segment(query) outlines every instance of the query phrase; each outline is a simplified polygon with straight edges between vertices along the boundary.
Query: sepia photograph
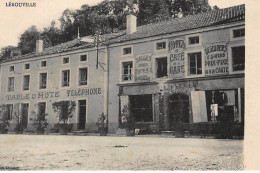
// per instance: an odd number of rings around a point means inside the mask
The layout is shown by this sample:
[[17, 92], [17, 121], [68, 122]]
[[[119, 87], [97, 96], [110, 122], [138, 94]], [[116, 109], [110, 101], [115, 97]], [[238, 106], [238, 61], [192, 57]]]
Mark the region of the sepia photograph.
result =
[[[249, 92], [245, 88], [245, 79], [246, 55], [245, 42], [248, 31], [246, 12], [250, 11], [245, 0], [77, 0], [23, 0], [10, 1], [0, 0], [0, 11], [0, 171], [77, 170], [157, 170], [180, 171], [213, 170], [222, 171], [251, 169], [245, 162], [245, 140], [247, 141], [246, 129], [247, 109], [245, 102]], [[248, 158], [258, 157], [256, 152]], [[251, 134], [260, 132], [256, 129]]]

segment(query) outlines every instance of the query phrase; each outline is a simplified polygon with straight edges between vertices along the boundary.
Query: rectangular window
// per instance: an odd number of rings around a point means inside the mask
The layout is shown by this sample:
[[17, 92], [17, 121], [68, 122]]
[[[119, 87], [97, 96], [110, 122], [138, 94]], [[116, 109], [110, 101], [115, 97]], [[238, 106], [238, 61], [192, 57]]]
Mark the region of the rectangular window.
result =
[[63, 64], [68, 64], [69, 62], [69, 57], [64, 57], [63, 60]]
[[189, 68], [188, 72], [189, 70], [189, 75], [195, 75], [202, 74], [202, 61], [201, 52], [197, 52], [199, 53], [189, 53], [188, 56]]
[[7, 104], [6, 107], [7, 111], [6, 109], [7, 113], [8, 120], [12, 120], [13, 108], [13, 104]]
[[157, 71], [156, 77], [159, 78], [167, 76], [167, 57], [163, 58], [158, 58], [156, 59]]
[[25, 75], [23, 79], [23, 90], [29, 90], [30, 82], [30, 75]]
[[241, 29], [239, 29], [233, 30], [233, 38], [244, 37], [245, 35], [245, 29], [243, 28]]
[[14, 77], [9, 77], [8, 80], [8, 92], [13, 92], [14, 90]]
[[40, 89], [46, 89], [47, 87], [47, 73], [40, 73]]
[[14, 72], [14, 68], [15, 70], [14, 66], [10, 66], [9, 69], [10, 72]]
[[24, 65], [26, 66], [23, 68], [27, 69], [25, 70], [30, 69], [30, 64], [28, 63]]
[[66, 70], [62, 71], [62, 87], [68, 87], [69, 86], [70, 78], [70, 71], [69, 70]]
[[159, 50], [166, 49], [166, 42], [158, 42], [160, 43], [156, 43], [156, 50]]
[[46, 67], [47, 65], [46, 61], [41, 61], [41, 67]]
[[38, 105], [38, 110], [39, 116], [40, 114], [42, 118], [45, 119], [44, 113], [45, 115], [46, 111], [46, 102], [39, 102]]
[[233, 71], [243, 71], [245, 68], [245, 46], [239, 46], [237, 47], [233, 47], [232, 50], [232, 63]]
[[80, 55], [80, 61], [82, 62], [87, 61], [87, 55]]
[[132, 53], [132, 48], [130, 47], [126, 47], [128, 48], [123, 48], [123, 55], [133, 54]]
[[200, 42], [199, 37], [200, 36], [197, 36], [193, 37], [189, 37], [188, 41], [189, 43], [189, 45], [199, 44], [199, 40]]
[[87, 85], [88, 81], [88, 68], [80, 68], [79, 71], [79, 85]]
[[122, 81], [131, 81], [133, 76], [131, 75], [133, 75], [132, 72], [133, 66], [133, 62], [131, 61], [127, 62], [123, 62], [122, 65]]

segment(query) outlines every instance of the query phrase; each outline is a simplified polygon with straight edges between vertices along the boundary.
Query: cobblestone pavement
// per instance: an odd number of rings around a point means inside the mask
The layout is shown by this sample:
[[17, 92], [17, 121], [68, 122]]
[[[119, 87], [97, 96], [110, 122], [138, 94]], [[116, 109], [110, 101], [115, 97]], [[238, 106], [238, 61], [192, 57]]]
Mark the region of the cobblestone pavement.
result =
[[0, 170], [6, 169], [31, 170], [243, 170], [243, 140], [226, 140], [208, 139], [186, 138], [164, 138], [155, 136], [147, 137], [119, 137], [109, 136], [105, 137], [95, 136], [78, 136], [32, 135], [0, 135]]

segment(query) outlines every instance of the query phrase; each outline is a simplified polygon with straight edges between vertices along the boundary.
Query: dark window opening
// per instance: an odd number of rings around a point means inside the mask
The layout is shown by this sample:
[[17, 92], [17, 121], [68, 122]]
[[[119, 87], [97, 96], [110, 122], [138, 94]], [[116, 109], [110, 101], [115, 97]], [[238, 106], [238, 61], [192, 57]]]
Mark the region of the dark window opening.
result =
[[238, 47], [233, 47], [232, 50], [232, 58], [233, 64], [232, 62], [233, 70], [234, 71], [243, 71], [245, 68], [245, 46], [240, 46]]
[[153, 116], [152, 99], [152, 95], [131, 95], [133, 96], [129, 96], [130, 100], [130, 105], [131, 115], [134, 116], [135, 122], [153, 122]]
[[38, 107], [38, 112], [40, 116], [42, 119], [43, 120], [45, 120], [46, 107], [46, 103], [44, 102], [39, 102]]
[[245, 29], [244, 28], [242, 29], [233, 30], [233, 38], [244, 37], [245, 35]]
[[88, 81], [88, 68], [83, 68], [79, 69], [79, 85], [87, 85]]
[[41, 67], [46, 67], [47, 66], [46, 61], [41, 61]]
[[189, 74], [192, 75], [202, 74], [202, 63], [201, 52], [197, 53], [192, 53], [188, 54], [189, 66]]
[[24, 77], [23, 90], [29, 90], [30, 80], [30, 75], [25, 75]]
[[69, 63], [69, 57], [65, 57], [64, 59], [63, 57], [63, 64], [65, 64]]
[[130, 81], [132, 80], [132, 76], [133, 62], [131, 61], [129, 62], [123, 62], [122, 65], [122, 69], [123, 67], [122, 72], [123, 72], [122, 77], [122, 81]]
[[13, 92], [14, 90], [14, 77], [10, 77], [9, 79], [8, 77], [8, 92]]
[[25, 64], [25, 69], [30, 69], [30, 64]]
[[159, 42], [161, 43], [156, 43], [156, 50], [166, 49], [166, 42]]
[[7, 104], [6, 108], [7, 110], [7, 114], [8, 120], [12, 120], [13, 108], [13, 104]]
[[40, 76], [40, 89], [46, 89], [47, 87], [47, 73], [41, 73]]
[[69, 86], [70, 78], [70, 71], [68, 70], [64, 70], [66, 71], [62, 71], [62, 87], [65, 87]]
[[189, 45], [195, 44], [199, 44], [199, 36], [194, 36], [196, 37], [189, 37]]
[[123, 55], [131, 54], [132, 52], [132, 48], [130, 47], [126, 48], [123, 48]]
[[87, 55], [80, 55], [80, 61], [87, 61]]
[[14, 66], [10, 66], [9, 71], [12, 72], [14, 71]]
[[156, 77], [159, 78], [167, 76], [167, 58], [158, 58], [156, 59], [157, 65], [157, 73]]

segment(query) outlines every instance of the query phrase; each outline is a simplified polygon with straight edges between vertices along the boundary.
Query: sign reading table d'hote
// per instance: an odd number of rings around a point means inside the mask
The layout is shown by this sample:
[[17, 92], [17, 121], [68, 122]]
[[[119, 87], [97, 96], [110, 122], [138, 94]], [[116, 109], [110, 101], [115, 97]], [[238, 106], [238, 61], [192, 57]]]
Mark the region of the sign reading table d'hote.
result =
[[210, 75], [228, 74], [228, 64], [227, 43], [218, 43], [216, 44], [212, 44], [204, 46], [205, 54], [205, 75], [209, 76]]
[[170, 62], [169, 77], [174, 79], [175, 78], [183, 78], [185, 73], [184, 64], [185, 64], [184, 57], [184, 52], [186, 48], [186, 44], [185, 43], [184, 38], [178, 38], [176, 39], [169, 39], [169, 44]]
[[149, 54], [145, 54], [137, 55], [135, 58], [135, 81], [138, 82], [143, 82], [150, 81], [152, 78], [152, 73], [153, 75], [152, 68], [152, 56], [149, 52]]

